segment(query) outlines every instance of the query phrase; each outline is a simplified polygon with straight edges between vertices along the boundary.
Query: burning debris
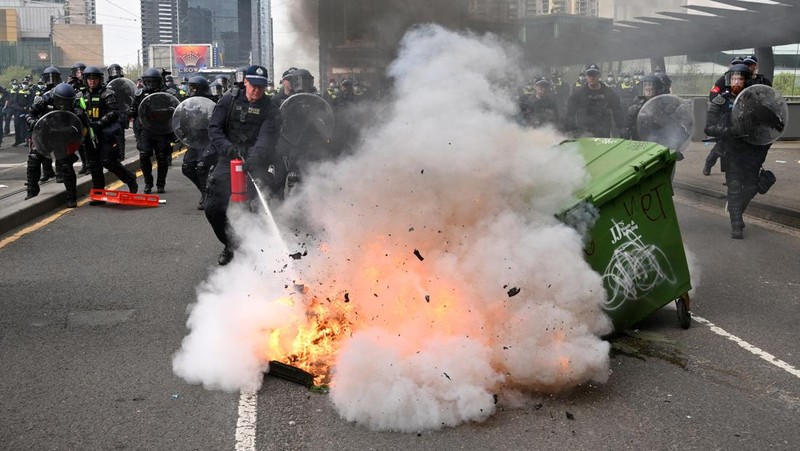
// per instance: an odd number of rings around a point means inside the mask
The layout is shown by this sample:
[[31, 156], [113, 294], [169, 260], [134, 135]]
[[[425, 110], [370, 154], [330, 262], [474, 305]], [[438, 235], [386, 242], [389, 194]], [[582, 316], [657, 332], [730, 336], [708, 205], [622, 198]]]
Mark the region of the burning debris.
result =
[[[389, 121], [365, 133], [361, 149], [341, 161], [321, 164], [304, 177], [304, 186], [275, 213], [286, 224], [306, 224], [315, 243], [301, 259], [294, 259], [275, 235], [251, 219], [231, 215], [240, 231], [243, 250], [230, 265], [217, 269], [200, 288], [188, 322], [191, 331], [173, 362], [176, 373], [189, 381], [228, 390], [256, 387], [270, 360], [292, 365], [314, 376], [315, 383], [329, 383], [331, 399], [342, 418], [373, 428], [414, 432], [486, 419], [503, 403], [504, 395], [525, 392], [557, 392], [587, 381], [607, 380], [609, 344], [598, 337], [610, 332], [610, 322], [600, 309], [605, 297], [601, 279], [583, 260], [581, 236], [553, 216], [575, 200], [572, 195], [585, 181], [582, 158], [568, 149], [554, 147], [562, 138], [543, 131], [523, 129], [510, 120], [516, 110], [512, 95], [496, 87], [512, 76], [518, 56], [510, 46], [492, 37], [466, 36], [428, 25], [409, 32], [390, 71], [396, 85]], [[505, 294], [497, 290], [497, 280], [516, 281]], [[242, 280], [237, 265], [243, 265], [254, 278]], [[284, 289], [302, 283], [303, 293]], [[425, 178], [418, 177], [420, 166], [426, 167]], [[448, 83], [441, 84], [441, 74], [448, 74]], [[287, 264], [285, 272], [269, 270]], [[413, 235], [408, 233], [408, 223], [415, 224]]]

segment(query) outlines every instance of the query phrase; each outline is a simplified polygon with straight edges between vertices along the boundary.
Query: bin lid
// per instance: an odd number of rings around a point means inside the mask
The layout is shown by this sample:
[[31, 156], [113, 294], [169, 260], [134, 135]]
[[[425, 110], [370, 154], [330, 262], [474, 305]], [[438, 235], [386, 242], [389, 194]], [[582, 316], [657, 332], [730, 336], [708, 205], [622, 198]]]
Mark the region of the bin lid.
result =
[[577, 193], [580, 199], [591, 202], [598, 207], [613, 199], [632, 186], [668, 165], [674, 163], [677, 158], [677, 153], [669, 148], [655, 143], [611, 138], [581, 138], [573, 140], [565, 140], [561, 145], [576, 145], [586, 164], [585, 168], [590, 177], [589, 185]]

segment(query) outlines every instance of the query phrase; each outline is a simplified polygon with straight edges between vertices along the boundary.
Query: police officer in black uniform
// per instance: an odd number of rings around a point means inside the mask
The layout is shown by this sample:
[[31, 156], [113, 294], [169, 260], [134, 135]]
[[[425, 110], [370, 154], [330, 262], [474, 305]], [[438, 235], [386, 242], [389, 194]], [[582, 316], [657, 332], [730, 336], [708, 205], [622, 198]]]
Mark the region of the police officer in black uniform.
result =
[[34, 94], [30, 85], [30, 77], [26, 76], [12, 97], [12, 107], [14, 114], [15, 139], [12, 148], [25, 143], [28, 137], [28, 131], [26, 121], [26, 116], [28, 111], [34, 100]]
[[[86, 112], [76, 101], [76, 93], [73, 87], [67, 83], [59, 83], [52, 89], [43, 94], [33, 105], [27, 121], [32, 129], [37, 120], [49, 112], [55, 110], [71, 111], [81, 119], [85, 127], [89, 126], [90, 122]], [[57, 170], [62, 174], [64, 184], [66, 191], [66, 207], [71, 208], [77, 207], [76, 180], [76, 174], [73, 167], [78, 158], [74, 153], [64, 158], [56, 159]], [[44, 157], [37, 152], [32, 147], [28, 157], [27, 168], [27, 194], [25, 201], [38, 195], [40, 191], [38, 183], [42, 161]], [[48, 83], [46, 77], [44, 83]]]
[[79, 95], [79, 96], [84, 94], [86, 89], [83, 78], [83, 73], [87, 66], [81, 62], [77, 62], [71, 67], [70, 76], [67, 83], [71, 84], [76, 91]]
[[621, 137], [625, 139], [639, 140], [637, 128], [637, 119], [641, 109], [647, 101], [654, 97], [665, 93], [665, 88], [661, 78], [654, 74], [649, 74], [641, 78], [642, 95], [636, 97], [632, 105], [628, 108], [625, 125], [621, 132]]
[[596, 64], [589, 64], [584, 71], [586, 79], [585, 85], [575, 89], [569, 99], [565, 116], [565, 128], [567, 132], [575, 136], [611, 137], [612, 124], [621, 128], [624, 124], [624, 117], [621, 110], [620, 100], [616, 93], [600, 81], [601, 70]]
[[[79, 99], [85, 96], [86, 86], [84, 83], [83, 72], [87, 66], [81, 62], [75, 62], [70, 70], [70, 76], [67, 81], [75, 90]], [[85, 142], [79, 149], [79, 155], [82, 165], [78, 173], [82, 175], [89, 173], [89, 163], [85, 151]]]
[[726, 73], [726, 90], [714, 97], [709, 105], [706, 120], [705, 133], [709, 136], [717, 138], [720, 152], [726, 157], [728, 164], [726, 175], [728, 210], [732, 227], [731, 238], [736, 239], [742, 239], [745, 225], [743, 221], [743, 214], [749, 203], [755, 196], [758, 190], [757, 184], [759, 171], [766, 158], [769, 147], [750, 144], [741, 137], [734, 134], [731, 115], [734, 101], [737, 95], [745, 88], [748, 81], [752, 76], [750, 69], [744, 64], [738, 64], [731, 67]]
[[558, 107], [556, 101], [553, 97], [552, 84], [545, 76], [539, 76], [533, 82], [533, 91], [531, 95], [523, 97], [520, 106], [524, 125], [535, 127], [540, 127], [548, 125], [557, 126], [559, 122], [559, 118]]
[[[208, 149], [212, 146], [208, 145], [209, 148], [201, 148], [189, 147], [183, 158], [182, 173], [197, 187], [201, 194], [201, 199], [198, 205], [198, 210], [203, 210], [206, 196], [206, 184], [208, 176], [208, 169], [216, 163], [216, 153]], [[211, 94], [209, 81], [204, 77], [199, 75], [195, 75], [189, 79], [186, 88], [187, 98], [198, 97], [205, 97], [217, 103], [219, 98]]]
[[161, 73], [158, 69], [149, 68], [142, 75], [144, 89], [137, 93], [133, 104], [129, 112], [134, 121], [134, 132], [137, 136], [137, 147], [139, 151], [141, 168], [143, 173], [145, 185], [144, 192], [148, 194], [152, 192], [154, 182], [152, 171], [152, 156], [155, 155], [158, 166], [157, 171], [156, 187], [158, 193], [164, 193], [167, 175], [170, 163], [172, 147], [176, 139], [172, 133], [165, 135], [156, 135], [143, 128], [141, 122], [138, 118], [138, 108], [142, 101], [148, 96], [154, 93], [163, 92], [176, 96], [176, 91], [165, 87], [163, 81]]
[[291, 82], [292, 76], [295, 70], [299, 70], [295, 67], [292, 67], [283, 72], [281, 80], [281, 89], [276, 92], [271, 98], [273, 103], [279, 108], [286, 99], [291, 96], [294, 92]]
[[[707, 176], [709, 176], [711, 170], [719, 158], [720, 160], [721, 171], [724, 172], [727, 170], [727, 160], [721, 155], [721, 151], [719, 147], [719, 141], [712, 148], [707, 155], [702, 173]], [[720, 94], [727, 90], [726, 83], [726, 75], [722, 74], [715, 82], [713, 87], [709, 93], [708, 101], [710, 102]], [[739, 64], [743, 64], [743, 59], [739, 56], [735, 56], [730, 63], [729, 68]]]
[[[119, 116], [118, 121], [122, 131], [118, 136], [118, 144], [120, 160], [124, 160], [125, 156], [125, 130], [129, 129], [130, 121], [127, 108], [123, 108], [121, 104], [117, 98], [119, 107], [118, 112]], [[112, 63], [106, 69], [108, 76], [107, 80], [110, 82], [115, 79], [120, 78], [124, 78], [124, 71], [120, 64]]]
[[746, 55], [742, 60], [743, 64], [747, 65], [750, 69], [752, 74], [752, 78], [748, 81], [747, 86], [758, 84], [764, 84], [771, 87], [772, 86], [772, 82], [769, 78], [764, 75], [757, 72], [758, 68], [758, 58], [754, 55]]
[[[119, 160], [118, 136], [121, 131], [118, 120], [118, 109], [114, 92], [103, 83], [104, 72], [95, 66], [88, 66], [83, 73], [87, 89], [84, 98], [86, 111], [90, 121], [89, 134], [86, 149], [89, 162], [93, 188], [102, 190], [105, 186], [105, 180], [103, 168], [107, 169], [121, 181], [128, 185], [130, 193], [136, 193], [138, 189], [135, 174], [123, 166]], [[104, 202], [93, 200], [89, 205], [97, 205]]]
[[243, 82], [244, 88], [242, 92], [236, 89], [226, 93], [214, 108], [209, 126], [209, 136], [219, 160], [208, 181], [205, 214], [217, 237], [225, 247], [217, 260], [220, 265], [226, 265], [231, 261], [234, 255], [235, 244], [228, 230], [227, 210], [231, 192], [230, 160], [241, 156], [245, 161], [246, 170], [255, 177], [266, 177], [267, 168], [264, 156], [253, 151], [253, 146], [263, 126], [276, 135], [280, 124], [280, 112], [264, 93], [268, 80], [267, 69], [261, 66], [254, 65], [247, 68]]
[[[44, 83], [44, 89], [37, 89], [31, 109], [42, 99], [45, 93], [51, 90], [62, 81], [60, 72], [55, 66], [49, 66], [42, 72], [42, 80]], [[40, 156], [41, 166], [41, 177], [38, 182], [44, 182], [56, 176], [56, 183], [64, 183], [63, 176], [57, 165], [55, 172], [53, 168], [53, 160], [46, 157]], [[28, 135], [32, 129], [37, 119], [42, 115], [37, 116], [31, 121], [30, 113], [26, 118], [28, 129]], [[34, 153], [32, 145], [29, 152]]]

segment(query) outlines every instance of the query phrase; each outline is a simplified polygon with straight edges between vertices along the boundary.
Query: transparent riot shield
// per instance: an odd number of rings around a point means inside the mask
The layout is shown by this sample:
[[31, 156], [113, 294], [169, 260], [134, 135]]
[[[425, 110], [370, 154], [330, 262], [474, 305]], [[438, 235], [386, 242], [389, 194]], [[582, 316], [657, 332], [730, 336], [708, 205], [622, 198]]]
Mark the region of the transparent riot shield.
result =
[[311, 147], [321, 145], [331, 138], [334, 130], [334, 118], [331, 106], [320, 96], [308, 93], [299, 93], [291, 96], [283, 102], [280, 108], [283, 118], [283, 123], [281, 129], [281, 134], [292, 146], [305, 147]]
[[694, 119], [691, 104], [677, 96], [669, 94], [663, 94], [652, 98], [645, 103], [638, 114], [636, 122], [638, 136], [640, 140], [654, 142], [677, 151], [682, 151], [689, 145], [694, 128]]
[[133, 103], [136, 90], [136, 85], [131, 80], [124, 78], [117, 78], [108, 83], [107, 87], [114, 91], [119, 110], [128, 112], [127, 111]]
[[149, 95], [143, 99], [138, 108], [138, 116], [144, 129], [156, 135], [166, 135], [173, 132], [172, 125], [172, 117], [175, 110], [178, 106], [180, 102], [175, 96], [162, 92], [157, 92]]
[[53, 159], [62, 159], [75, 153], [81, 145], [84, 129], [81, 120], [73, 113], [69, 111], [55, 110], [44, 115], [34, 125], [31, 138], [33, 143], [34, 150], [41, 155]]
[[772, 87], [765, 85], [753, 85], [743, 90], [735, 99], [731, 117], [735, 133], [744, 136], [743, 140], [755, 145], [767, 145], [772, 143], [782, 136], [788, 120], [788, 106], [782, 95]]
[[215, 105], [213, 101], [205, 97], [195, 96], [182, 101], [175, 110], [172, 119], [172, 128], [178, 139], [189, 147], [194, 148], [206, 148], [210, 142], [208, 131], [209, 121]]

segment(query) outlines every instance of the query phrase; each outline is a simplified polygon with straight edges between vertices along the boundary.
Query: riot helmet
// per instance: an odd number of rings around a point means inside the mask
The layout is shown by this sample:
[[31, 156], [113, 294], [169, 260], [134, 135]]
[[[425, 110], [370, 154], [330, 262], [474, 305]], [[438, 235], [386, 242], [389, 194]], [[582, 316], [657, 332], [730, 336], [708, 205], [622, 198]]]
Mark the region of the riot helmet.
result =
[[212, 96], [221, 97], [224, 93], [224, 89], [222, 85], [219, 80], [215, 80], [209, 84], [209, 91]]
[[54, 108], [58, 110], [71, 111], [73, 108], [76, 95], [74, 88], [69, 83], [59, 83], [52, 91]]
[[240, 67], [235, 70], [234, 75], [234, 82], [239, 88], [243, 87], [244, 80], [247, 72], [248, 67]]
[[107, 67], [108, 79], [110, 81], [119, 78], [124, 77], [123, 68], [118, 64], [114, 63]]
[[665, 72], [659, 72], [655, 74], [661, 81], [663, 85], [663, 93], [670, 93], [671, 91], [672, 80], [671, 79]]
[[316, 91], [314, 84], [314, 78], [308, 70], [304, 69], [297, 69], [291, 73], [289, 81], [290, 81], [292, 89], [295, 93], [302, 93], [300, 92], [312, 93]]
[[204, 77], [199, 75], [195, 75], [188, 80], [187, 88], [186, 89], [188, 97], [199, 95], [209, 95], [209, 84], [208, 80]]
[[51, 89], [58, 84], [61, 83], [61, 73], [58, 68], [53, 66], [49, 66], [43, 71], [42, 75], [42, 79], [45, 84], [47, 89]]
[[642, 96], [647, 98], [651, 98], [662, 94], [666, 92], [662, 79], [657, 75], [652, 74], [644, 76], [641, 80], [642, 88]]
[[83, 72], [83, 82], [85, 86], [89, 87], [89, 80], [97, 80], [98, 82], [97, 86], [93, 88], [90, 87], [90, 89], [97, 89], [103, 85], [104, 79], [104, 74], [102, 70], [95, 66], [88, 66]]
[[229, 88], [229, 78], [227, 75], [223, 74], [219, 74], [217, 75], [216, 75], [214, 80], [219, 82], [220, 86], [222, 86], [223, 90], [223, 91], [227, 91]]
[[84, 63], [80, 62], [76, 62], [71, 68], [71, 76], [75, 78], [82, 79], [83, 77], [83, 73], [87, 66]]
[[747, 81], [752, 77], [752, 73], [747, 65], [743, 64], [737, 64], [730, 67], [730, 68], [725, 74], [725, 84], [734, 94], [738, 94], [744, 88]]
[[173, 84], [173, 76], [171, 75], [165, 75], [164, 78], [165, 83], [168, 84]]
[[148, 68], [142, 75], [142, 79], [145, 89], [149, 91], [158, 91], [162, 89], [163, 83], [163, 79], [161, 73], [158, 69], [152, 68]]

